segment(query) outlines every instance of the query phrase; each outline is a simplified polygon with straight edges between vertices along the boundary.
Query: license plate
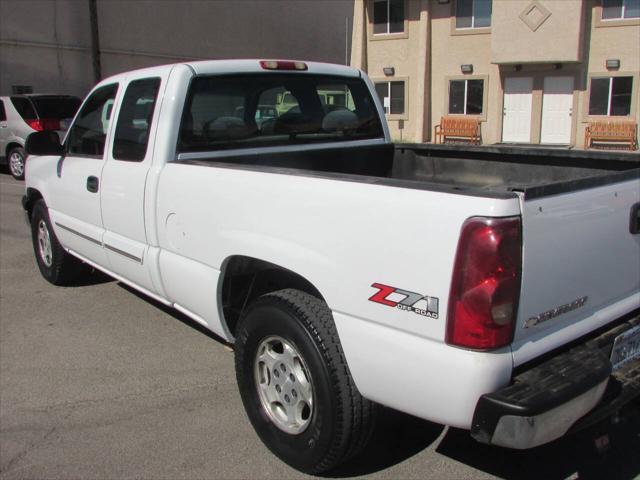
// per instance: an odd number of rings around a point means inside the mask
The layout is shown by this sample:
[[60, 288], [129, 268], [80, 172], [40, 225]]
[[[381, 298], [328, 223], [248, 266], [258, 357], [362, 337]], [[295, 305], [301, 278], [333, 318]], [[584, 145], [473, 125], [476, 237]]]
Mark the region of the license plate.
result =
[[614, 371], [630, 361], [635, 359], [640, 358], [640, 326], [636, 326], [616, 337], [610, 358], [612, 365]]

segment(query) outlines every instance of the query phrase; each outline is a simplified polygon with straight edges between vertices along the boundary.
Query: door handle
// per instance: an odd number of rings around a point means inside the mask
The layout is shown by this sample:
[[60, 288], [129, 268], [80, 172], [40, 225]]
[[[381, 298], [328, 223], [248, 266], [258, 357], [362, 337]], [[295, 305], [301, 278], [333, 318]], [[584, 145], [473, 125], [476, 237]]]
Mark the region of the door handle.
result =
[[88, 191], [93, 193], [97, 193], [99, 189], [99, 180], [97, 177], [93, 176], [89, 176], [87, 179], [86, 187]]
[[635, 235], [640, 233], [640, 201], [631, 207], [630, 217], [629, 230], [631, 234]]

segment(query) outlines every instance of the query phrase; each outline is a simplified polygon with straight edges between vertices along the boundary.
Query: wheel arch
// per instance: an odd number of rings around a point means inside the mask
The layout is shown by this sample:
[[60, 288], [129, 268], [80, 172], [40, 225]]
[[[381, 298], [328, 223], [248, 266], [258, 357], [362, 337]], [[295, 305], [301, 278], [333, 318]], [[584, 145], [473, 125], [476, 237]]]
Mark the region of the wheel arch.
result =
[[29, 186], [26, 191], [26, 195], [24, 196], [22, 201], [22, 205], [24, 209], [27, 213], [29, 220], [31, 220], [33, 209], [37, 201], [44, 198], [41, 192], [35, 188]]
[[15, 141], [10, 141], [7, 145], [4, 153], [7, 158], [8, 158], [9, 154], [9, 152], [15, 148], [24, 148], [24, 145], [19, 143], [14, 140]]
[[302, 275], [287, 268], [258, 258], [242, 255], [234, 255], [225, 259], [222, 265], [218, 292], [219, 304], [221, 308], [221, 316], [227, 331], [235, 337], [235, 332], [238, 321], [242, 313], [250, 302], [261, 295], [288, 288], [293, 288], [307, 293], [325, 302], [324, 298], [317, 287], [310, 281]]

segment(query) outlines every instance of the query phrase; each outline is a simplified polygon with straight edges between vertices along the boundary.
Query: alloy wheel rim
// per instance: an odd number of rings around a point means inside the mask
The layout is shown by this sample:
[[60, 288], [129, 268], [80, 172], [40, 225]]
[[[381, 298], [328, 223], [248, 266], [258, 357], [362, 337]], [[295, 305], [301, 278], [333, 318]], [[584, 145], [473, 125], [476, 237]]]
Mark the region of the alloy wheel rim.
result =
[[313, 414], [314, 403], [313, 388], [310, 376], [304, 360], [293, 343], [278, 336], [271, 336], [262, 340], [258, 348], [254, 364], [254, 374], [256, 385], [262, 408], [276, 427], [289, 434], [299, 434], [305, 431], [309, 425]]
[[47, 267], [51, 267], [52, 263], [52, 251], [50, 235], [46, 224], [44, 220], [40, 220], [38, 227], [38, 241], [39, 253], [40, 257], [43, 262]]
[[17, 152], [13, 152], [10, 157], [9, 164], [10, 162], [10, 168], [13, 175], [19, 177], [24, 173], [24, 160], [22, 156]]

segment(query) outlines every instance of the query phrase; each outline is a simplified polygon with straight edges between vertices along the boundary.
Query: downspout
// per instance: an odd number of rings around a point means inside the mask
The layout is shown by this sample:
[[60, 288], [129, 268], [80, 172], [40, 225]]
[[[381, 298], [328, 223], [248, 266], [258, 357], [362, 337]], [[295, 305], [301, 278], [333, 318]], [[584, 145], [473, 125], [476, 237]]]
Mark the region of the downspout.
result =
[[96, 0], [89, 0], [90, 27], [91, 33], [91, 50], [94, 81], [96, 84], [101, 80], [102, 76], [101, 70], [100, 49], [99, 38], [98, 17]]

